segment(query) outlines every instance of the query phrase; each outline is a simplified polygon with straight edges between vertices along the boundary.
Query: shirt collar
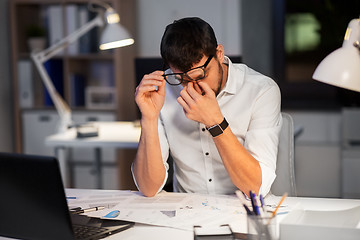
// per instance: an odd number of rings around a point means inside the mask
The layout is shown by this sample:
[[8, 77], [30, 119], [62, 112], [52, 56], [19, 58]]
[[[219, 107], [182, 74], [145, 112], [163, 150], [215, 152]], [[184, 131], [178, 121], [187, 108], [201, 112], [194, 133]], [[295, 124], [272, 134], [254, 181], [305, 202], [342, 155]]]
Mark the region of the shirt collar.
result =
[[219, 95], [221, 95], [225, 93], [233, 95], [236, 93], [237, 85], [237, 84], [241, 84], [243, 81], [243, 74], [240, 80], [234, 78], [233, 76], [236, 76], [235, 72], [236, 70], [233, 65], [233, 64], [230, 59], [226, 56], [225, 55], [223, 63], [228, 65], [228, 74], [226, 83], [224, 87], [221, 91]]

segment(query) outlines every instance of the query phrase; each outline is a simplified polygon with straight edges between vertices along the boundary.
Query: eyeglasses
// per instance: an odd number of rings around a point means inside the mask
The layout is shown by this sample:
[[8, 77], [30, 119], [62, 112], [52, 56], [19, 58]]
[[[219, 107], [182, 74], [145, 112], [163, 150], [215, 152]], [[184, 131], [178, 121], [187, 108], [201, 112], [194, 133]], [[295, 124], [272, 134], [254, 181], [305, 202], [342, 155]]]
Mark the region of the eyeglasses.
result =
[[171, 70], [170, 69], [166, 70], [164, 75], [163, 76], [167, 83], [171, 85], [179, 85], [184, 81], [197, 81], [202, 79], [205, 78], [205, 69], [213, 57], [213, 55], [210, 55], [204, 65], [194, 68], [182, 73], [165, 73]]

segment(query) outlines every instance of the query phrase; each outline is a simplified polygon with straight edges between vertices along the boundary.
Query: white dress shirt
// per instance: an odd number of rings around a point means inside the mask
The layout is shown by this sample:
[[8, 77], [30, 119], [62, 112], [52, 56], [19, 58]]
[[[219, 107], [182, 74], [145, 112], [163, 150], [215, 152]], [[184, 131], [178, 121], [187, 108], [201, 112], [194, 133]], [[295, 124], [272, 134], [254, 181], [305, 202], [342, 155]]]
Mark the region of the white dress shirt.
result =
[[[260, 191], [264, 196], [268, 193], [275, 178], [275, 174], [279, 134], [282, 123], [280, 109], [281, 96], [277, 84], [271, 79], [251, 69], [243, 64], [234, 64], [225, 56], [225, 64], [228, 64], [228, 78], [226, 84], [217, 97], [218, 104], [232, 131], [239, 141], [260, 164], [262, 172], [262, 183]], [[174, 191], [214, 194], [233, 194], [237, 188], [232, 182], [225, 168], [212, 137], [203, 124], [187, 119], [182, 108], [177, 101], [182, 86], [171, 86], [166, 83], [165, 96], [165, 102], [159, 117], [159, 134], [161, 149], [164, 165], [168, 169], [167, 159], [170, 153], [174, 161]]]

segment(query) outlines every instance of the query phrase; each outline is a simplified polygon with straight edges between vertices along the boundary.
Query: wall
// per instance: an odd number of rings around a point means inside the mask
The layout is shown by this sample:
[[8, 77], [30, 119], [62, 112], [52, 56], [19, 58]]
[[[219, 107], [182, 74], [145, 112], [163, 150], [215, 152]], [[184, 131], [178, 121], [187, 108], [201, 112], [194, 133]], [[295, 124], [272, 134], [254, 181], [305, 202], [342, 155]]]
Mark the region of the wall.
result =
[[241, 1], [237, 0], [228, 0], [224, 1], [214, 0], [184, 0], [180, 1], [176, 0], [137, 0], [138, 10], [137, 14], [138, 18], [138, 22], [137, 26], [138, 30], [137, 34], [138, 38], [138, 51], [137, 55], [140, 57], [155, 57], [160, 56], [160, 42], [166, 26], [175, 20], [183, 17], [196, 16], [201, 18], [208, 22], [214, 29], [218, 42], [224, 45], [226, 54], [231, 55], [241, 55], [241, 22], [240, 15]]
[[242, 56], [243, 62], [252, 68], [268, 76], [273, 77], [274, 73], [273, 72], [273, 22], [272, 9], [273, 1], [265, 0], [253, 0], [249, 1], [241, 1], [241, 12], [240, 12], [242, 24]]
[[13, 130], [12, 121], [13, 117], [12, 108], [13, 110], [12, 104], [11, 91], [8, 91], [11, 89], [10, 66], [9, 30], [8, 28], [9, 24], [8, 9], [8, 0], [1, 0], [0, 3], [0, 80], [1, 84], [0, 89], [0, 151], [8, 152], [13, 151]]

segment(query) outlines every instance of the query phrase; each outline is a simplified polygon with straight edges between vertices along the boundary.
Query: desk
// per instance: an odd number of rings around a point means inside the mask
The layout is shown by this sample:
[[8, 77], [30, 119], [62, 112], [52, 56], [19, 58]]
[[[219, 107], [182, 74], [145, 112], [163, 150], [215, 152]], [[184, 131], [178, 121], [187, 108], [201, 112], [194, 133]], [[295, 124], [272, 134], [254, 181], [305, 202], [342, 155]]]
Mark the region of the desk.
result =
[[122, 148], [133, 149], [137, 148], [141, 130], [140, 127], [135, 126], [134, 122], [93, 122], [94, 126], [98, 127], [99, 133], [97, 137], [81, 138], [76, 138], [76, 129], [74, 128], [69, 129], [65, 132], [52, 135], [46, 138], [45, 143], [47, 146], [51, 146], [55, 148], [55, 154], [59, 160], [62, 177], [65, 186], [69, 188], [70, 182], [69, 157], [65, 150], [68, 148], [78, 148], [82, 147], [95, 149], [95, 172], [97, 180], [97, 188], [102, 188], [102, 184], [101, 149], [106, 147], [115, 148]]
[[[136, 223], [134, 227], [125, 231], [116, 234], [106, 239], [142, 239], [155, 240], [162, 239], [183, 240], [187, 240], [193, 239], [193, 233], [190, 231], [181, 230], [173, 228], [163, 227], [141, 224]], [[336, 199], [314, 198], [309, 198], [289, 197], [285, 199], [283, 204], [288, 206], [291, 210], [297, 203], [301, 203], [305, 210], [324, 210], [328, 211], [335, 210], [342, 210], [352, 208], [360, 205], [360, 200], [346, 199]], [[102, 195], [111, 195], [115, 194], [120, 191], [114, 190], [95, 190], [73, 189], [66, 189], [67, 196], [92, 196], [96, 195], [98, 197]], [[277, 224], [279, 224], [286, 214], [277, 216]], [[274, 200], [278, 202], [281, 197], [274, 197]], [[244, 221], [245, 226], [247, 221]], [[246, 226], [244, 227], [246, 230]]]

